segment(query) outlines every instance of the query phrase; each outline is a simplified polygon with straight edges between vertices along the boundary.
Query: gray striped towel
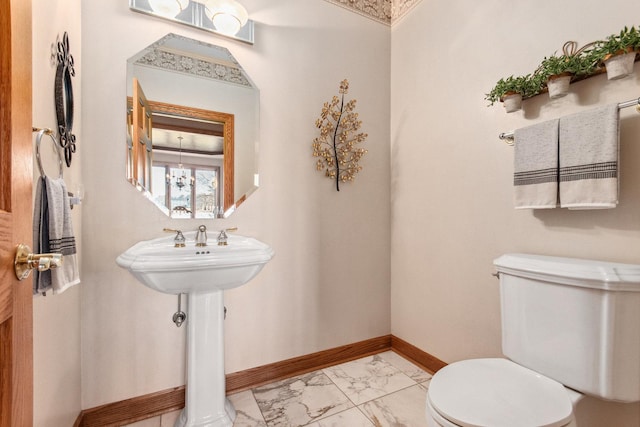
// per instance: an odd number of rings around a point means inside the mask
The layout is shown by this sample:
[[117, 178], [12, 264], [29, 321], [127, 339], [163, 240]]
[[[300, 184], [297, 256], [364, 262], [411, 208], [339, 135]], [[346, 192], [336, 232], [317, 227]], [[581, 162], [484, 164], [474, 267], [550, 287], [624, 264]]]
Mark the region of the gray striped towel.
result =
[[[33, 228], [33, 253], [50, 253], [49, 242], [49, 226], [48, 207], [46, 187], [46, 182], [45, 178], [41, 177], [37, 181], [34, 207]], [[33, 293], [34, 295], [42, 293], [43, 294], [52, 289], [51, 270], [41, 272], [34, 268]]]
[[519, 129], [514, 131], [514, 203], [516, 209], [545, 209], [558, 207], [558, 135], [559, 119], [554, 119]]
[[71, 218], [70, 202], [65, 184], [62, 178], [52, 179], [46, 176], [46, 188], [48, 207], [49, 251], [55, 253], [61, 253], [63, 256], [63, 262], [62, 267], [51, 269], [51, 277], [53, 293], [57, 294], [80, 282], [76, 251], [76, 246]]
[[559, 186], [561, 207], [572, 209], [591, 209], [614, 208], [618, 202], [618, 167], [619, 145], [619, 109], [617, 103], [562, 117], [559, 124], [560, 180]]

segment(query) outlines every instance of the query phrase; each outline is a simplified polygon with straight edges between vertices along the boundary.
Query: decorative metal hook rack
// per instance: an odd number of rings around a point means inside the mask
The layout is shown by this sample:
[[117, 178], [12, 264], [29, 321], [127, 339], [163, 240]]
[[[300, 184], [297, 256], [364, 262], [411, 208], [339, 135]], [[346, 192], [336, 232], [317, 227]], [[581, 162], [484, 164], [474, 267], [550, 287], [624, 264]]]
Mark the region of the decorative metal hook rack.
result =
[[[640, 113], [640, 96], [639, 98], [619, 103], [618, 105], [618, 109], [622, 109], [630, 107], [636, 106], [636, 110]], [[503, 132], [498, 135], [499, 139], [503, 140], [506, 144], [510, 145], [514, 145], [514, 131], [508, 132]]]

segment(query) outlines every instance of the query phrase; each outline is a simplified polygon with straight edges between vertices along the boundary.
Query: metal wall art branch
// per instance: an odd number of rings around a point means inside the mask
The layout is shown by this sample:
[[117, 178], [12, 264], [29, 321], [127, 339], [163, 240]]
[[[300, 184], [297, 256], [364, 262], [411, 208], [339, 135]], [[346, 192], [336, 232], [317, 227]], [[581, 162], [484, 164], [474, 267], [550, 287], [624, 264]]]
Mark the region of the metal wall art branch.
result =
[[69, 41], [67, 32], [65, 32], [62, 41], [58, 40], [56, 58], [57, 66], [56, 70], [54, 90], [56, 114], [57, 118], [59, 143], [64, 150], [66, 165], [69, 167], [71, 163], [72, 155], [76, 150], [76, 136], [72, 133], [74, 110], [73, 90], [72, 88], [71, 77], [75, 75], [74, 60], [69, 51]]
[[334, 96], [331, 102], [324, 103], [320, 116], [316, 121], [316, 127], [320, 129], [320, 136], [315, 138], [312, 145], [314, 157], [320, 157], [316, 163], [316, 170], [325, 172], [325, 176], [331, 179], [336, 179], [336, 190], [340, 192], [340, 182], [349, 182], [354, 181], [356, 174], [363, 169], [359, 164], [360, 159], [367, 153], [366, 149], [355, 146], [364, 142], [368, 135], [364, 133], [355, 133], [360, 129], [362, 121], [358, 120], [358, 113], [354, 112], [356, 104], [355, 98], [345, 103], [344, 96], [348, 93], [349, 83], [345, 78], [340, 84], [339, 91], [340, 97]]

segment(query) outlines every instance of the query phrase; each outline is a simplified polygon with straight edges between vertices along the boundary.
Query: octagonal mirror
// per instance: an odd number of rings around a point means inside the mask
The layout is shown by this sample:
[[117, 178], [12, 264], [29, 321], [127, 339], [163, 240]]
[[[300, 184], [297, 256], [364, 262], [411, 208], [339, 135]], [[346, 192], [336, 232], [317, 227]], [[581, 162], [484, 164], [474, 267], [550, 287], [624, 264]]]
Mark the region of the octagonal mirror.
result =
[[127, 61], [127, 180], [171, 218], [217, 218], [229, 216], [258, 186], [259, 92], [244, 70], [227, 49], [174, 34], [169, 34], [141, 51]]

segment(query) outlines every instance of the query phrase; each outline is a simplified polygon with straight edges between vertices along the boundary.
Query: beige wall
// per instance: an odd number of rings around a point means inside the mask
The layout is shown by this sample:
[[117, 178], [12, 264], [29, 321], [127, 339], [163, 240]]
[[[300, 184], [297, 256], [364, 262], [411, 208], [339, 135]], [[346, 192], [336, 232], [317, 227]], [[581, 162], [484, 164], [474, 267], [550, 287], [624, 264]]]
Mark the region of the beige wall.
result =
[[[60, 295], [34, 296], [33, 307], [34, 356], [34, 426], [72, 426], [80, 410], [80, 289], [80, 285], [70, 288]], [[81, 182], [81, 161], [84, 141], [81, 129], [82, 93], [79, 76], [82, 75], [81, 64], [80, 0], [58, 0], [54, 1], [34, 0], [33, 8], [33, 126], [55, 129], [57, 125], [53, 93], [56, 69], [51, 60], [52, 47], [65, 31], [69, 34], [70, 51], [75, 61], [76, 77], [72, 78], [75, 108], [73, 131], [77, 138], [79, 148], [72, 161], [70, 169], [64, 166], [64, 178], [69, 191], [74, 191]], [[56, 177], [58, 173], [58, 164], [49, 139], [43, 138], [40, 152], [46, 174]], [[82, 207], [78, 205], [72, 212], [75, 234], [81, 257]], [[34, 182], [39, 175], [34, 156]], [[84, 279], [81, 269], [80, 279]]]
[[[390, 41], [388, 27], [320, 0], [243, 0], [256, 24], [256, 45], [250, 46], [129, 11], [126, 2], [82, 1], [83, 85], [84, 101], [82, 155], [86, 196], [83, 208], [82, 361], [82, 408], [87, 408], [184, 384], [184, 327], [178, 329], [171, 321], [178, 299], [146, 288], [114, 263], [117, 255], [139, 240], [161, 236], [163, 226], [193, 230], [203, 221], [170, 221], [125, 181], [125, 60], [170, 31], [229, 48], [261, 91], [260, 189], [245, 202], [230, 219], [205, 221], [210, 230], [237, 225], [240, 233], [258, 238], [274, 247], [276, 255], [255, 280], [244, 286], [226, 293], [226, 371], [233, 372], [390, 333], [389, 123]], [[343, 78], [351, 80], [349, 97], [356, 98], [369, 152], [362, 161], [364, 169], [353, 184], [342, 185], [339, 194], [332, 183], [316, 170], [310, 143], [317, 134], [314, 124], [324, 102], [331, 100]]]
[[[249, 46], [130, 12], [125, 2], [62, 0], [55, 2], [34, 1], [34, 125], [53, 126], [53, 69], [46, 56], [57, 34], [69, 31], [76, 63], [76, 125], [80, 145], [73, 166], [64, 173], [72, 187], [80, 182], [80, 163], [86, 194], [84, 205], [73, 212], [77, 235], [82, 237], [82, 284], [56, 297], [36, 298], [34, 310], [35, 334], [35, 426], [70, 426], [79, 410], [184, 384], [184, 330], [171, 322], [177, 298], [150, 291], [114, 264], [115, 256], [137, 241], [159, 236], [164, 226], [195, 229], [201, 222], [168, 220], [125, 182], [125, 60], [169, 31], [228, 47], [261, 90], [261, 188], [228, 220], [207, 221], [209, 229], [238, 225], [242, 233], [272, 244], [277, 256], [249, 285], [227, 292], [226, 353], [228, 373], [392, 332], [445, 361], [500, 354], [500, 322], [497, 281], [491, 276], [493, 259], [503, 253], [515, 251], [638, 262], [640, 236], [640, 171], [635, 166], [640, 155], [638, 115], [628, 108], [622, 115], [621, 203], [615, 210], [590, 212], [546, 211], [515, 211], [512, 207], [512, 149], [496, 138], [500, 132], [597, 105], [639, 97], [637, 76], [609, 83], [603, 75], [575, 85], [570, 96], [550, 103], [544, 95], [525, 103], [525, 113], [505, 114], [500, 105], [487, 108], [483, 97], [499, 77], [530, 72], [543, 56], [553, 53], [568, 39], [583, 44], [633, 24], [640, 7], [623, 0], [614, 0], [603, 13], [600, 3], [571, 1], [552, 5], [561, 13], [554, 19], [543, 5], [497, 1], [421, 2], [390, 31], [387, 27], [320, 0], [243, 0], [256, 24], [257, 44]], [[348, 78], [369, 138], [363, 172], [337, 194], [331, 182], [315, 171], [310, 145], [316, 133], [313, 125], [323, 103], [331, 98], [342, 78]], [[87, 107], [80, 110], [80, 92]]]
[[[71, 288], [59, 295], [38, 296], [34, 298], [34, 426], [71, 426], [77, 417], [80, 409], [80, 289], [80, 285]], [[79, 149], [73, 158], [70, 168], [64, 167], [64, 178], [69, 190], [74, 192], [80, 182], [82, 157], [84, 141], [81, 129], [81, 58], [81, 25], [79, 0], [33, 0], [33, 126], [56, 129], [54, 94], [55, 63], [51, 62], [52, 45], [66, 31], [69, 35], [71, 53], [75, 61], [76, 76], [72, 78], [75, 110], [73, 132], [77, 137]], [[41, 145], [41, 156], [45, 172], [55, 178], [58, 174], [58, 164], [50, 139], [44, 138]], [[81, 220], [82, 206], [73, 208], [72, 217], [77, 244], [81, 243]], [[39, 175], [34, 156], [34, 182]]]
[[557, 209], [546, 211], [515, 211], [512, 202], [513, 149], [497, 138], [499, 133], [603, 104], [629, 100], [639, 97], [640, 64], [635, 66], [635, 76], [610, 83], [601, 75], [572, 86], [572, 95], [551, 102], [545, 94], [525, 102], [525, 112], [506, 114], [500, 105], [487, 108], [483, 97], [500, 77], [532, 73], [542, 58], [561, 50], [564, 41], [575, 40], [581, 45], [618, 31], [625, 25], [637, 25], [640, 3], [617, 0], [607, 3], [570, 0], [563, 2], [533, 2], [452, 0], [445, 2], [423, 1], [392, 29], [391, 127], [392, 285], [392, 333], [447, 362], [473, 357], [501, 355], [498, 282], [492, 275], [492, 260], [506, 252], [524, 252], [640, 263], [640, 143], [640, 116], [631, 108], [622, 111], [620, 204], [616, 209], [601, 211], [571, 211]]

